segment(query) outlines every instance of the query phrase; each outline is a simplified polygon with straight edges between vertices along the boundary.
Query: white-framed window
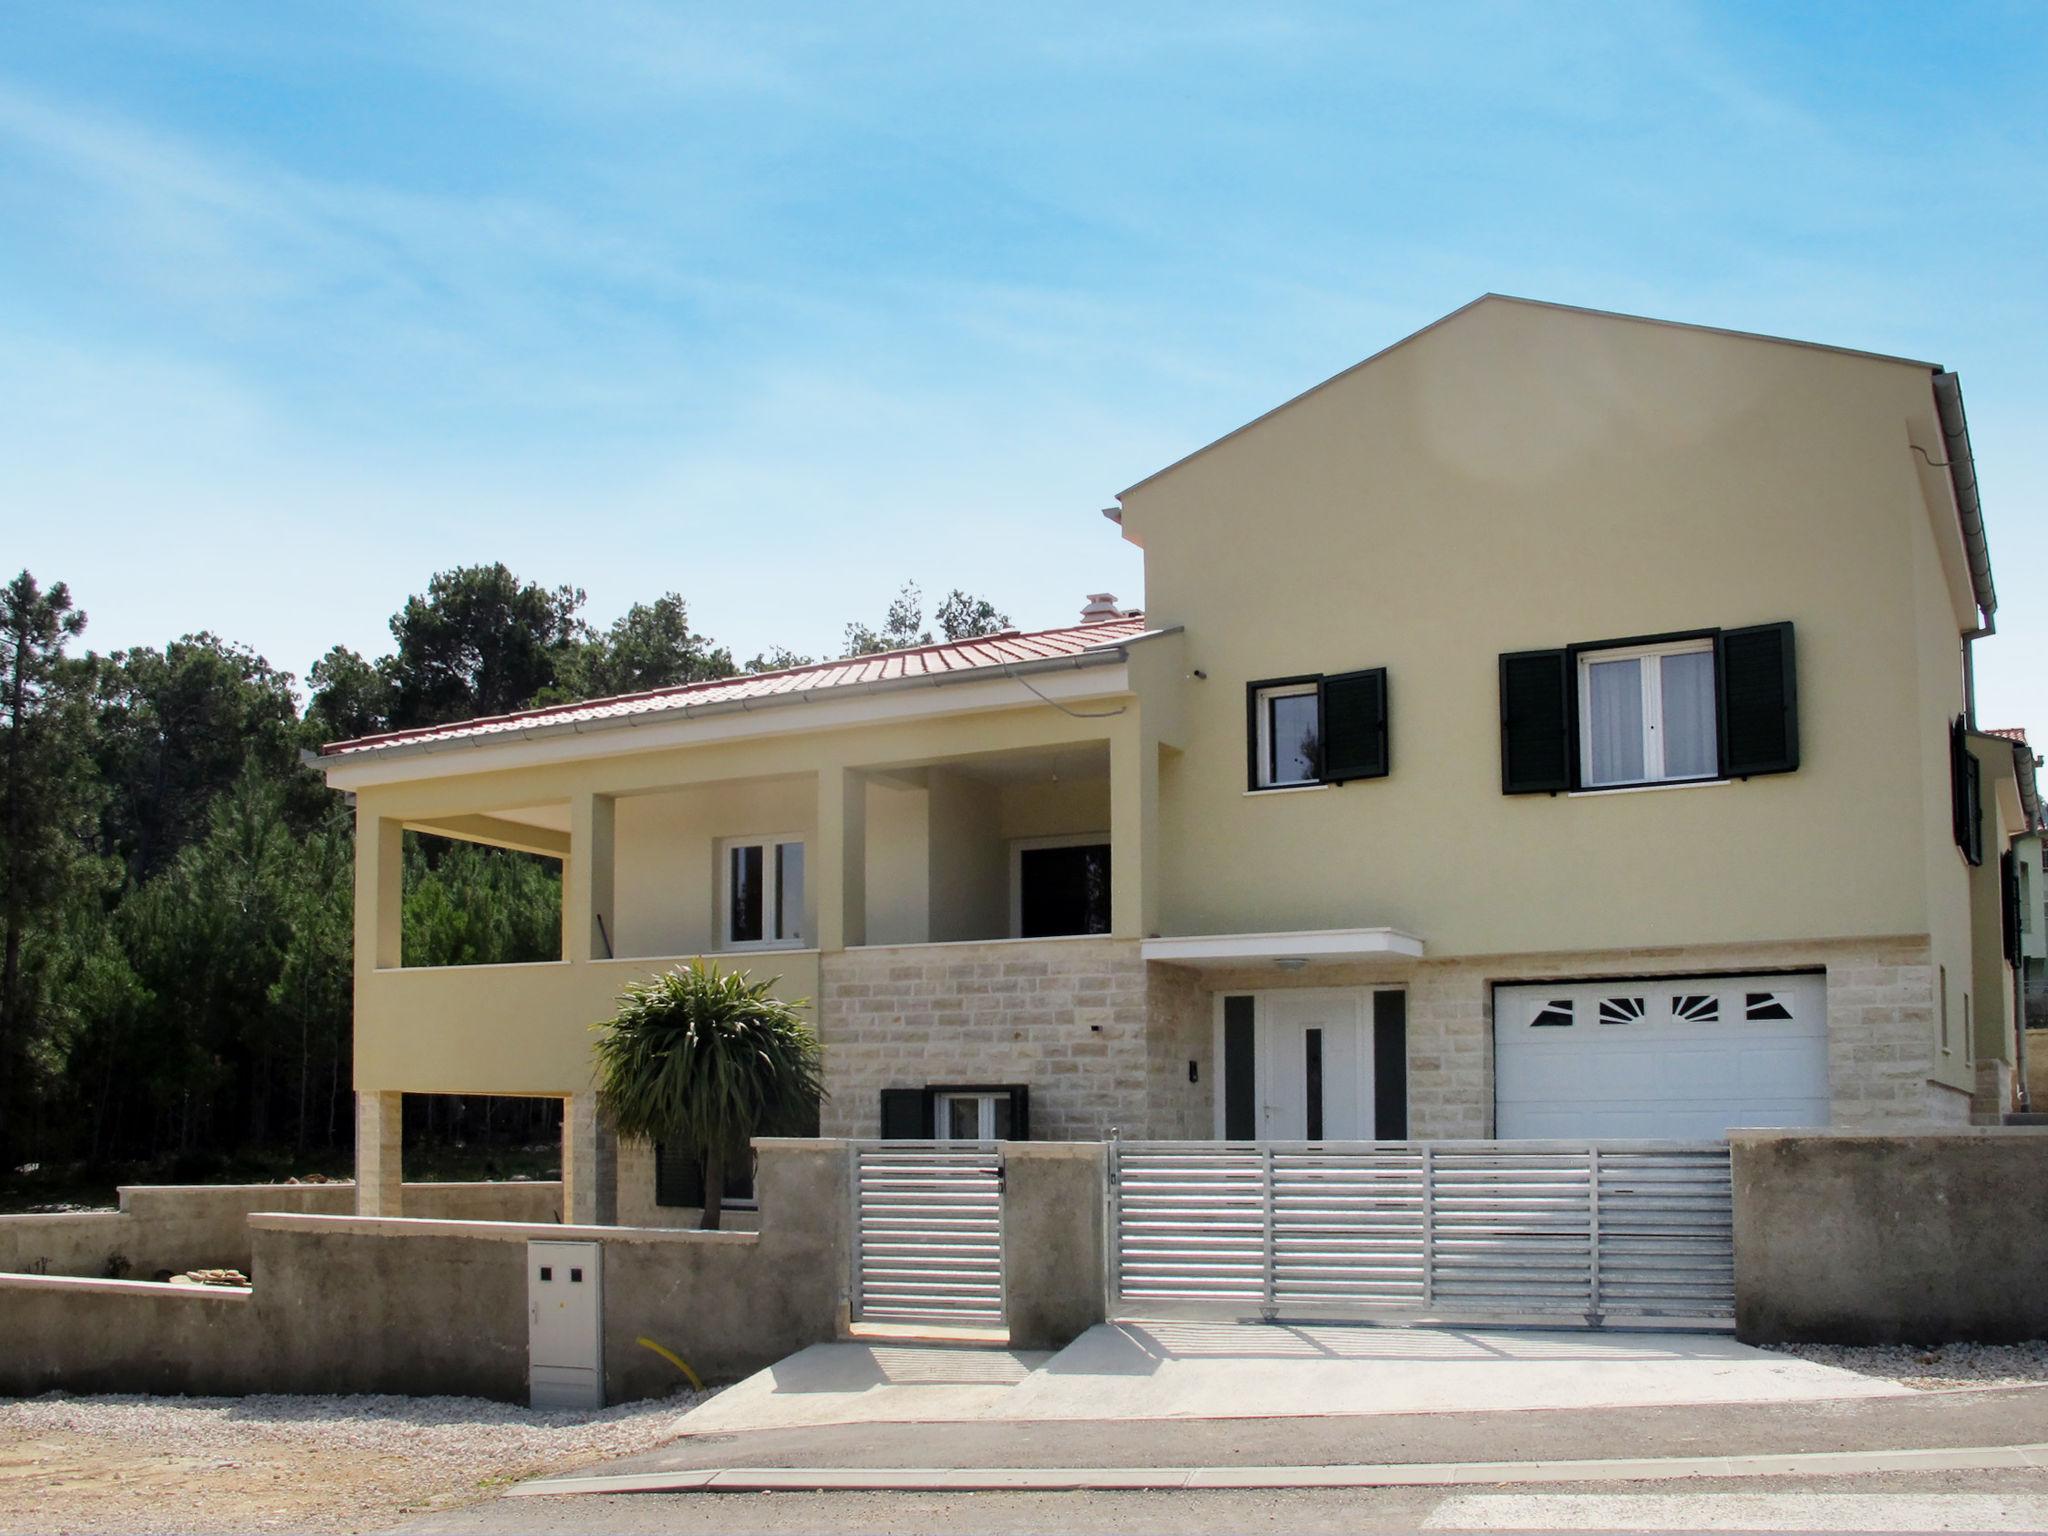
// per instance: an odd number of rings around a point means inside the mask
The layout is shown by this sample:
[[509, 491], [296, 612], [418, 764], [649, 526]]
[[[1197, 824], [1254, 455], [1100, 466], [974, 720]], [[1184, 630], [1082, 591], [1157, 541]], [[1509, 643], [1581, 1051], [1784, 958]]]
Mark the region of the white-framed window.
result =
[[1319, 686], [1315, 680], [1271, 684], [1255, 689], [1253, 704], [1255, 736], [1254, 785], [1263, 789], [1320, 783], [1321, 733]]
[[1586, 651], [1578, 655], [1580, 783], [1591, 788], [1714, 778], [1719, 772], [1715, 654], [1711, 638]]
[[722, 948], [802, 947], [806, 942], [805, 844], [796, 836], [763, 836], [723, 839], [719, 853], [719, 933]]
[[1008, 1092], [941, 1092], [934, 1097], [934, 1138], [941, 1142], [1006, 1140], [1011, 1138], [1012, 1103]]

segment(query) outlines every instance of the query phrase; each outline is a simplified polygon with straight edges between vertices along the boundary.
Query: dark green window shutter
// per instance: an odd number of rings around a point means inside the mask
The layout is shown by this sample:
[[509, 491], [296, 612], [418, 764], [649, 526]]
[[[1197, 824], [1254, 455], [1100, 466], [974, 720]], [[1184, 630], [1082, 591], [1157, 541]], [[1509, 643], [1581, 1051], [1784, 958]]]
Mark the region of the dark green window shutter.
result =
[[657, 1143], [655, 1149], [656, 1177], [656, 1204], [662, 1207], [701, 1208], [704, 1203], [703, 1165], [693, 1152], [679, 1145]]
[[1572, 695], [1569, 656], [1564, 649], [1505, 654], [1500, 659], [1503, 793], [1514, 794], [1563, 791], [1572, 788]]
[[1385, 776], [1389, 773], [1388, 698], [1386, 669], [1378, 668], [1325, 677], [1319, 683], [1319, 707], [1322, 735], [1322, 780], [1331, 783]]
[[1983, 856], [1981, 765], [1969, 748], [1967, 724], [1961, 716], [1951, 723], [1950, 742], [1954, 836], [1957, 845], [1972, 866], [1981, 865]]
[[1402, 991], [1386, 990], [1373, 993], [1374, 1035], [1374, 1138], [1380, 1140], [1406, 1140], [1408, 1131], [1406, 994]]
[[1784, 622], [1724, 631], [1716, 640], [1722, 770], [1726, 776], [1741, 777], [1795, 771], [1799, 765], [1796, 675], [1793, 624]]
[[2020, 950], [2020, 911], [2018, 889], [2017, 864], [2012, 852], [2006, 851], [2000, 857], [2002, 939], [2003, 955], [2008, 963], [2017, 964]]
[[1026, 1085], [1012, 1085], [1007, 1090], [1010, 1108], [1009, 1140], [1026, 1141], [1030, 1139], [1029, 1126], [1029, 1091]]
[[880, 1137], [885, 1140], [928, 1140], [934, 1138], [934, 1109], [932, 1096], [927, 1089], [881, 1089], [880, 1098]]

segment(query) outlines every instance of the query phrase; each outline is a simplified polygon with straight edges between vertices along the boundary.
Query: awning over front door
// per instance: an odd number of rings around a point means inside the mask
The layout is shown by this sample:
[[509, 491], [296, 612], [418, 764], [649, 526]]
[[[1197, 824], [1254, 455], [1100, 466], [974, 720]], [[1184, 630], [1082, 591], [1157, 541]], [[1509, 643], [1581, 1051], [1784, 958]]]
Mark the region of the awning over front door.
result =
[[1416, 960], [1425, 956], [1424, 940], [1399, 930], [1385, 927], [1223, 935], [1180, 936], [1146, 939], [1140, 945], [1143, 959], [1194, 967], [1240, 967], [1263, 964], [1350, 962], [1381, 960]]

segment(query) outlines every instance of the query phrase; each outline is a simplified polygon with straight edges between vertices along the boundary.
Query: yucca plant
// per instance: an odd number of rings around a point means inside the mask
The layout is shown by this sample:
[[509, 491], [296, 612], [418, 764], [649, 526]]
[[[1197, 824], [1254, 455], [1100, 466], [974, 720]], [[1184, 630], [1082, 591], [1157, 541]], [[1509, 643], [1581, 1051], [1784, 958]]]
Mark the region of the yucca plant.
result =
[[755, 983], [745, 971], [725, 972], [702, 958], [626, 989], [614, 1018], [597, 1024], [598, 1099], [617, 1133], [690, 1149], [702, 1160], [705, 1198], [701, 1229], [719, 1229], [726, 1169], [744, 1155], [752, 1136], [800, 1132], [823, 1095], [820, 1042], [799, 1011], [806, 1004], [786, 1002], [770, 995], [777, 978]]

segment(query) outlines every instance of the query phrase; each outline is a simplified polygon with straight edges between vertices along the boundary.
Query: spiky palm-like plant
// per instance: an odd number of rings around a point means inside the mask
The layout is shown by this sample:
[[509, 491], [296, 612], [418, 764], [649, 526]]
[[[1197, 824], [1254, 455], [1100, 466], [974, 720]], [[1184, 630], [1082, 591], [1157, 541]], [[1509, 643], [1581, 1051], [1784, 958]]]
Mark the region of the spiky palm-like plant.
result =
[[702, 1159], [705, 1193], [702, 1230], [720, 1226], [725, 1169], [744, 1154], [751, 1137], [800, 1131], [823, 1093], [819, 1039], [798, 1011], [804, 1006], [769, 995], [777, 979], [754, 983], [746, 971], [727, 972], [700, 959], [626, 989], [614, 1018], [597, 1024], [598, 1098], [618, 1134], [689, 1148]]

